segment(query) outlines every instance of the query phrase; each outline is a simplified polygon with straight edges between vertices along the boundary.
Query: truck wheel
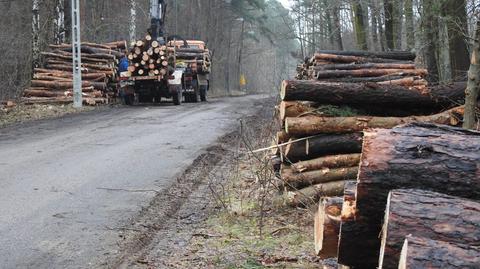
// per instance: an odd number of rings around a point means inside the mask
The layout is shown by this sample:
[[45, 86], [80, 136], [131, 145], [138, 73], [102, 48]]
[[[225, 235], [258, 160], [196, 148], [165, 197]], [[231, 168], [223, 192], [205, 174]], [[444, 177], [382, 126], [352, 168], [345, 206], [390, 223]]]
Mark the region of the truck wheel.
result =
[[173, 93], [173, 101], [174, 105], [181, 105], [182, 101], [182, 93], [181, 89], [177, 89], [176, 93]]
[[205, 86], [201, 86], [200, 89], [200, 98], [202, 102], [206, 102], [207, 100], [207, 87]]
[[134, 105], [135, 98], [134, 95], [130, 94], [129, 95], [125, 95], [124, 98], [125, 105], [131, 106]]

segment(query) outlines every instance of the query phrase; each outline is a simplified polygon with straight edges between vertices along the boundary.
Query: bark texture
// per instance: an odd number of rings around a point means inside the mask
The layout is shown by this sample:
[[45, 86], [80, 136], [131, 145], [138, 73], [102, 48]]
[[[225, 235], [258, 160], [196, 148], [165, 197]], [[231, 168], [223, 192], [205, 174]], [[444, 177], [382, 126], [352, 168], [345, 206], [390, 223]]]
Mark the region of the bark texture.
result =
[[433, 240], [426, 238], [408, 235], [404, 242], [398, 269], [432, 268], [443, 268], [447, 269], [464, 268], [478, 268], [480, 264], [480, 249], [479, 247], [462, 244]]
[[434, 192], [409, 189], [411, 190], [395, 190], [389, 193], [385, 214], [384, 225], [382, 232], [382, 241], [379, 259], [379, 268], [390, 269], [397, 269], [403, 243], [407, 235], [422, 236], [430, 239], [448, 242], [465, 244], [480, 247], [480, 203], [469, 200]]
[[340, 218], [343, 200], [343, 198], [337, 197], [332, 197], [328, 198], [325, 198], [320, 201], [314, 220], [314, 233], [315, 253], [323, 259], [330, 258], [335, 258], [337, 255], [337, 248], [340, 225]]
[[340, 249], [339, 258], [342, 264], [351, 266], [373, 268], [377, 265], [380, 246], [379, 236], [382, 226], [382, 221], [389, 191], [401, 188], [418, 188], [473, 199], [480, 199], [480, 133], [447, 126], [423, 123], [413, 123], [388, 130], [384, 129], [373, 130], [365, 132], [364, 143], [356, 192], [356, 214], [355, 225], [348, 231], [342, 230], [342, 238], [356, 238], [356, 251], [347, 252]]

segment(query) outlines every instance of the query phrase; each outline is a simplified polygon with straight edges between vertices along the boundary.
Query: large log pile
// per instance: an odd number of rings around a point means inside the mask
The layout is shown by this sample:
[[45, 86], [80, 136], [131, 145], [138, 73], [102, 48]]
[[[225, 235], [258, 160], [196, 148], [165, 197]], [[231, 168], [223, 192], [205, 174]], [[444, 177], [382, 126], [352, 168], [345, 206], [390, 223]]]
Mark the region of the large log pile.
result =
[[208, 49], [188, 48], [184, 48], [180, 47], [176, 48], [175, 52], [177, 63], [184, 63], [190, 66], [194, 72], [204, 74], [209, 74], [211, 71], [211, 54]]
[[404, 188], [412, 188], [428, 190], [473, 199], [480, 199], [480, 150], [480, 133], [451, 127], [420, 123], [416, 123], [408, 125], [389, 129], [372, 130], [365, 132], [363, 150], [357, 182], [355, 207], [355, 224], [350, 226], [348, 230], [341, 230], [341, 238], [355, 238], [355, 242], [348, 248], [340, 249], [339, 260], [342, 264], [358, 267], [374, 268], [377, 264], [380, 251], [380, 240], [378, 236], [382, 229], [383, 219], [389, 191]]
[[[296, 205], [300, 201], [318, 202], [318, 195], [312, 195], [315, 189], [325, 191], [325, 184], [355, 179], [358, 171], [359, 155], [362, 150], [362, 131], [368, 128], [392, 128], [398, 125], [413, 122], [429, 122], [456, 126], [460, 124], [463, 117], [463, 106], [455, 107], [457, 101], [465, 98], [465, 83], [459, 83], [429, 87], [424, 79], [427, 74], [426, 70], [416, 68], [412, 61], [415, 56], [407, 52], [374, 53], [366, 52], [340, 52], [324, 51], [316, 54], [308, 62], [314, 63], [311, 69], [315, 71], [315, 79], [305, 80], [284, 80], [280, 90], [281, 103], [277, 107], [281, 129], [277, 134], [275, 143], [279, 146], [276, 153], [283, 164], [278, 172], [286, 189], [291, 205]], [[351, 115], [342, 115], [344, 106], [354, 107], [357, 112]], [[340, 112], [324, 111], [324, 106], [337, 106]], [[371, 112], [372, 108], [383, 111], [379, 114]], [[337, 188], [339, 184], [328, 184]], [[334, 194], [341, 196], [343, 191]], [[310, 197], [299, 198], [304, 194]]]
[[150, 35], [146, 35], [144, 39], [132, 42], [130, 51], [128, 57], [130, 64], [127, 76], [156, 76], [163, 78], [173, 73], [175, 64], [175, 53], [165, 45], [160, 44], [157, 40], [153, 40]]
[[[480, 133], [461, 130], [453, 127], [461, 124], [464, 111], [463, 106], [458, 106], [465, 97], [465, 82], [448, 85], [429, 86], [424, 79], [426, 71], [415, 67], [409, 53], [395, 52], [382, 54], [354, 52], [337, 53], [329, 51], [318, 53], [308, 61], [308, 70], [301, 70], [296, 80], [283, 81], [281, 89], [281, 102], [277, 107], [280, 130], [277, 134], [274, 142], [277, 164], [275, 168], [289, 205], [297, 207], [314, 205], [321, 201], [315, 217], [315, 251], [322, 258], [337, 257], [339, 264], [359, 268], [377, 268], [379, 259], [381, 234], [388, 193], [393, 190], [406, 188], [421, 189], [467, 198], [480, 199]], [[403, 239], [395, 241], [395, 251], [386, 244], [385, 255], [390, 263], [383, 263], [383, 268], [397, 268], [401, 246], [406, 235], [401, 232]], [[453, 228], [444, 223], [438, 228]], [[343, 196], [343, 202], [333, 197]], [[332, 210], [340, 205], [342, 210]], [[430, 215], [445, 213], [439, 211]], [[417, 236], [430, 236], [425, 233]]]
[[[35, 68], [33, 77], [30, 87], [26, 89], [23, 94], [23, 102], [28, 104], [37, 103], [69, 103], [73, 102], [73, 57], [71, 44], [62, 44], [58, 45], [49, 45], [51, 51], [41, 53], [43, 58], [44, 68]], [[117, 66], [119, 59], [125, 56], [126, 46], [126, 41], [119, 41], [104, 44], [86, 43], [81, 43], [82, 67], [82, 95], [86, 104], [93, 105], [100, 103], [106, 103], [109, 97], [113, 95], [112, 90], [114, 90], [117, 77]]]

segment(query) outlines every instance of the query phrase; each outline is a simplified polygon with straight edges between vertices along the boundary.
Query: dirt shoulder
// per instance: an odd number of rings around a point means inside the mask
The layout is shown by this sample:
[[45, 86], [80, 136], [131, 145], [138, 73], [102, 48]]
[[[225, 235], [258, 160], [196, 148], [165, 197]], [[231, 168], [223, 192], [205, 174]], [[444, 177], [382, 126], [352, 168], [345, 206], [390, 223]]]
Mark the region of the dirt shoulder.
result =
[[271, 136], [273, 100], [261, 104], [257, 115], [241, 121], [237, 130], [221, 139], [194, 162], [192, 166], [183, 173], [167, 193], [159, 193], [157, 197], [139, 218], [132, 221], [132, 226], [124, 231], [124, 252], [109, 263], [107, 267], [116, 268], [271, 268], [317, 268], [321, 263], [313, 254], [313, 213], [307, 209], [296, 209], [285, 207], [279, 199], [274, 183], [274, 176], [269, 163], [262, 155], [249, 155], [249, 150], [267, 145]]
[[74, 108], [72, 104], [64, 105], [43, 105], [39, 104], [29, 105], [17, 104], [12, 107], [0, 107], [0, 128], [2, 128], [14, 124], [29, 122], [44, 119], [48, 119], [61, 117], [67, 115], [102, 109], [109, 107], [107, 106], [100, 107], [84, 106], [83, 108], [79, 109]]

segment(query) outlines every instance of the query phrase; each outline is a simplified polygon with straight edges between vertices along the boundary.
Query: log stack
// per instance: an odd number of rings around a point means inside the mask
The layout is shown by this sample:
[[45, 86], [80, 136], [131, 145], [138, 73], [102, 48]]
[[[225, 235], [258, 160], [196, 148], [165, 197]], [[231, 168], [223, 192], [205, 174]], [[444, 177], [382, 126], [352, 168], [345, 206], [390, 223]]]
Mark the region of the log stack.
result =
[[[287, 192], [288, 203], [294, 206], [298, 206], [305, 202], [316, 203], [320, 197], [328, 193], [337, 196], [343, 196], [343, 183], [349, 180], [356, 179], [363, 139], [363, 131], [368, 128], [392, 128], [398, 125], [413, 122], [430, 122], [455, 126], [460, 124], [463, 116], [463, 107], [454, 107], [456, 101], [464, 99], [466, 83], [459, 82], [447, 85], [428, 86], [425, 77], [428, 71], [416, 68], [413, 63], [414, 55], [406, 52], [373, 53], [369, 52], [343, 52], [323, 51], [316, 54], [307, 63], [315, 63], [310, 66], [315, 72], [315, 78], [308, 80], [283, 80], [280, 91], [281, 103], [277, 106], [280, 125], [282, 129], [276, 134], [275, 145], [279, 145], [276, 158], [282, 161], [280, 168], [281, 184]], [[325, 107], [336, 107], [333, 112]]]
[[[71, 44], [62, 44], [58, 45], [49, 45], [51, 51], [45, 52], [40, 52], [43, 58], [44, 68], [35, 68], [33, 77], [30, 87], [26, 89], [23, 94], [23, 102], [28, 104], [39, 103], [69, 103], [73, 102], [73, 61], [72, 48]], [[84, 103], [90, 105], [108, 102], [108, 97], [112, 97], [116, 88], [117, 74], [117, 67], [119, 59], [124, 57], [126, 49], [126, 41], [119, 41], [104, 44], [86, 43], [81, 43], [82, 61], [82, 94], [84, 98]]]
[[174, 50], [169, 49], [166, 45], [160, 44], [157, 40], [153, 40], [150, 35], [146, 35], [144, 39], [132, 42], [130, 51], [128, 57], [130, 64], [127, 76], [159, 76], [161, 79], [173, 73], [175, 64], [175, 54]]
[[[477, 268], [471, 264], [477, 264], [480, 251], [480, 168], [480, 132], [470, 131], [444, 125], [424, 123], [413, 123], [388, 129], [377, 129], [365, 131], [363, 150], [356, 182], [345, 183], [343, 202], [336, 199], [323, 199], [318, 210], [315, 229], [316, 233], [316, 248], [320, 257], [337, 257], [339, 264], [359, 268]], [[332, 209], [341, 205], [340, 213]], [[332, 242], [338, 242], [337, 246], [332, 246]], [[331, 232], [339, 230], [338, 234]]]
[[[315, 218], [315, 251], [322, 258], [337, 258], [339, 264], [356, 268], [398, 268], [403, 244], [408, 232], [415, 231], [415, 227], [407, 228], [389, 240], [385, 232], [384, 215], [390, 191], [401, 189], [420, 189], [411, 191], [415, 197], [426, 196], [425, 191], [436, 192], [480, 201], [480, 169], [480, 133], [454, 128], [462, 123], [464, 110], [463, 106], [465, 83], [461, 82], [445, 85], [428, 85], [425, 80], [426, 71], [415, 67], [408, 53], [395, 52], [383, 54], [339, 52], [319, 52], [303, 65], [316, 73], [305, 78], [305, 69], [293, 80], [283, 81], [281, 89], [281, 103], [276, 107], [280, 129], [274, 141], [276, 158], [282, 164], [276, 166], [282, 188], [286, 193], [287, 203], [292, 206], [308, 206], [316, 204], [320, 201]], [[472, 239], [466, 246], [452, 239], [436, 237], [430, 234], [420, 232], [414, 236], [442, 242], [440, 254], [451, 250], [450, 256], [471, 257], [478, 249]], [[425, 255], [427, 241], [416, 241], [405, 250], [400, 263], [401, 268], [420, 268], [408, 266], [419, 262]], [[430, 222], [428, 227], [434, 227], [441, 231], [459, 234], [464, 227], [456, 227], [452, 219], [441, 223]], [[435, 219], [435, 215], [445, 215], [445, 211], [437, 210], [425, 217]], [[420, 212], [427, 212], [428, 204], [416, 214], [418, 221], [422, 221]], [[405, 223], [397, 224], [391, 221], [393, 227], [402, 230]], [[378, 236], [382, 230], [384, 226], [384, 246]], [[469, 229], [476, 237], [480, 225]], [[459, 200], [458, 204], [465, 204], [465, 200]], [[413, 205], [406, 202], [406, 207]]]
[[189, 48], [185, 48], [179, 47], [181, 48], [176, 48], [175, 52], [177, 63], [182, 63], [186, 64], [190, 66], [194, 72], [203, 74], [207, 74], [211, 73], [211, 52], [207, 49]]

